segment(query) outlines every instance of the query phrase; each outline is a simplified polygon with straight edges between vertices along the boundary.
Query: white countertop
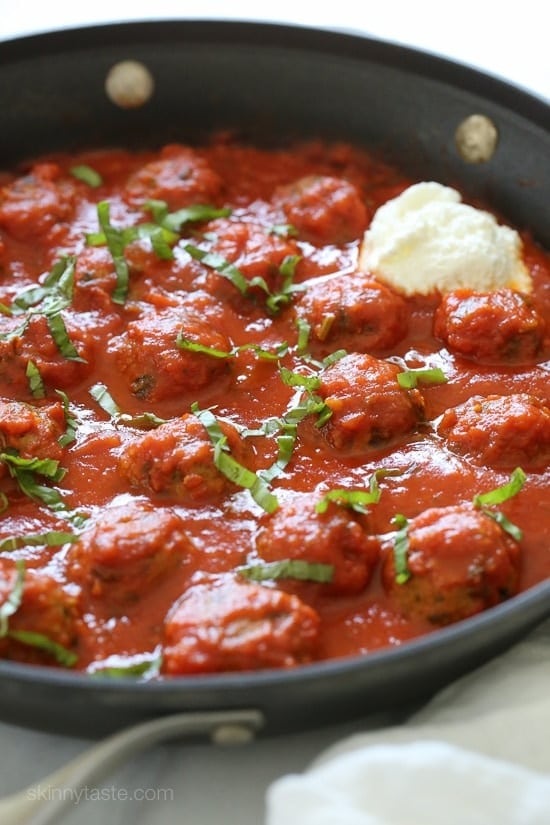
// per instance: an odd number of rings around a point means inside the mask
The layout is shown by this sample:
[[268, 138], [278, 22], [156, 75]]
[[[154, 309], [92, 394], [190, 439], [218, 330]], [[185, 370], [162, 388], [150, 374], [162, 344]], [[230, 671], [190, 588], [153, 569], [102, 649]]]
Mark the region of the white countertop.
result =
[[[120, 0], [116, 3], [98, 0], [88, 5], [62, 2], [16, 3], [0, 0], [0, 37], [5, 38], [60, 27], [115, 20], [190, 17], [272, 20], [364, 31], [370, 35], [411, 45], [478, 67], [527, 88], [546, 99], [550, 94], [550, 64], [548, 58], [548, 32], [540, 0], [525, 0], [520, 4], [465, 2], [455, 4], [418, 2], [359, 3], [342, 0], [324, 10], [320, 4], [298, 4], [280, 0], [267, 11], [260, 11], [256, 3], [214, 0], [200, 4], [187, 4], [179, 0], [143, 4], [138, 0]], [[265, 790], [271, 781], [285, 773], [303, 770], [319, 752], [349, 733], [372, 729], [398, 719], [383, 715], [341, 726], [267, 740], [232, 750], [177, 744], [154, 748], [125, 767], [104, 784], [101, 801], [74, 806], [64, 821], [69, 825], [91, 825], [102, 821], [113, 825], [217, 825], [221, 822], [242, 825], [259, 825], [263, 819]], [[57, 768], [88, 745], [84, 741], [43, 734], [0, 724], [0, 796], [14, 791]], [[157, 795], [156, 801], [143, 801], [133, 797]]]

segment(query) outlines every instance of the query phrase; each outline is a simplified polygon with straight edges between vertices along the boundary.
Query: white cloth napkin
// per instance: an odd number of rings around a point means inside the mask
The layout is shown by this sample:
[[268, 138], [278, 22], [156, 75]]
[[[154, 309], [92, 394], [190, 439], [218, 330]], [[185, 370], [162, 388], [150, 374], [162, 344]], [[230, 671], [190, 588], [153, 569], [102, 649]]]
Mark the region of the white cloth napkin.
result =
[[326, 750], [304, 775], [288, 775], [274, 782], [267, 794], [267, 825], [548, 825], [550, 821], [550, 622], [546, 623], [513, 649], [445, 689], [405, 725], [352, 736]]

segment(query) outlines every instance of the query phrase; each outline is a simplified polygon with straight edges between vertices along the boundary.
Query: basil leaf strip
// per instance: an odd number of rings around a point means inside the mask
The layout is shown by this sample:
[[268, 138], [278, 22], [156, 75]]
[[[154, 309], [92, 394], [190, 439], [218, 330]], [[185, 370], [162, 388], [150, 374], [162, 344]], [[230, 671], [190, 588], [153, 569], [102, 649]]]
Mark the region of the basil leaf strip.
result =
[[112, 418], [114, 422], [144, 430], [155, 429], [163, 424], [167, 423], [167, 419], [161, 418], [150, 412], [141, 413], [134, 415], [122, 413], [119, 407], [104, 384], [98, 383], [90, 388], [89, 393], [103, 410]]
[[38, 368], [33, 361], [29, 360], [26, 367], [26, 377], [27, 377], [31, 394], [34, 398], [41, 399], [45, 397], [46, 393], [42, 377]]
[[94, 169], [87, 165], [83, 164], [72, 167], [70, 170], [72, 176], [93, 188], [99, 187], [103, 182], [101, 175]]
[[58, 440], [60, 446], [64, 447], [75, 441], [77, 428], [79, 423], [78, 418], [74, 415], [70, 409], [70, 402], [66, 393], [60, 390], [56, 390], [62, 401], [66, 428], [65, 433], [60, 436]]
[[25, 645], [39, 649], [51, 655], [60, 664], [67, 667], [73, 667], [76, 663], [79, 657], [74, 652], [70, 651], [64, 647], [43, 634], [31, 631], [24, 630], [8, 631], [8, 637], [13, 639]]
[[79, 536], [77, 534], [61, 531], [50, 531], [43, 533], [20, 535], [13, 535], [0, 540], [0, 552], [11, 552], [29, 546], [60, 546], [77, 541]]
[[258, 505], [268, 513], [273, 513], [278, 507], [278, 499], [269, 491], [266, 481], [260, 476], [242, 465], [230, 454], [226, 436], [223, 433], [216, 418], [210, 410], [200, 410], [195, 402], [191, 407], [191, 410], [205, 428], [214, 447], [214, 464], [224, 476], [237, 485], [248, 490]]
[[110, 221], [110, 205], [108, 201], [101, 201], [97, 206], [97, 216], [100, 227], [105, 237], [106, 244], [111, 255], [114, 265], [116, 277], [116, 285], [111, 296], [113, 302], [122, 305], [125, 303], [129, 289], [129, 267], [124, 255], [126, 243], [124, 236], [123, 230], [113, 227]]
[[509, 482], [504, 485], [486, 493], [476, 495], [473, 500], [474, 507], [480, 507], [496, 505], [503, 503], [510, 499], [519, 493], [523, 487], [527, 479], [525, 472], [518, 466], [511, 474]]
[[47, 316], [47, 323], [53, 339], [62, 355], [69, 360], [86, 364], [86, 360], [80, 356], [78, 351], [69, 336], [63, 319], [61, 314], [55, 314], [51, 316]]
[[180, 233], [182, 228], [186, 223], [195, 222], [202, 222], [212, 220], [217, 218], [230, 216], [232, 211], [230, 208], [217, 208], [211, 205], [197, 204], [185, 207], [172, 213], [168, 212], [168, 206], [165, 201], [157, 200], [150, 200], [145, 202], [144, 206], [152, 215], [155, 222], [162, 227], [174, 233]]
[[90, 672], [91, 678], [129, 678], [150, 677], [157, 676], [160, 671], [160, 667], [162, 663], [162, 656], [159, 654], [152, 658], [148, 658], [138, 662], [133, 662], [126, 664], [99, 667]]
[[401, 585], [406, 583], [410, 579], [411, 575], [408, 565], [408, 559], [409, 543], [408, 528], [409, 524], [407, 518], [400, 514], [396, 514], [393, 519], [393, 523], [398, 527], [394, 540], [393, 549], [395, 576], [396, 583]]
[[267, 563], [263, 562], [247, 565], [237, 568], [239, 574], [252, 581], [264, 581], [278, 579], [292, 579], [322, 583], [331, 583], [334, 572], [334, 566], [329, 564], [306, 562], [308, 561], [288, 559]]
[[437, 367], [435, 368], [429, 368], [413, 369], [398, 373], [397, 380], [400, 387], [404, 389], [412, 389], [417, 387], [419, 383], [426, 384], [443, 384], [449, 380], [441, 368]]
[[8, 633], [8, 622], [10, 617], [16, 613], [20, 606], [22, 601], [25, 575], [26, 571], [24, 560], [19, 560], [15, 562], [16, 568], [16, 578], [12, 589], [3, 603], [0, 607], [0, 638], [5, 637]]
[[307, 376], [297, 372], [292, 371], [284, 367], [280, 367], [279, 373], [284, 384], [290, 387], [295, 387], [299, 386], [304, 388], [309, 391], [314, 391], [320, 387], [321, 382], [318, 376]]

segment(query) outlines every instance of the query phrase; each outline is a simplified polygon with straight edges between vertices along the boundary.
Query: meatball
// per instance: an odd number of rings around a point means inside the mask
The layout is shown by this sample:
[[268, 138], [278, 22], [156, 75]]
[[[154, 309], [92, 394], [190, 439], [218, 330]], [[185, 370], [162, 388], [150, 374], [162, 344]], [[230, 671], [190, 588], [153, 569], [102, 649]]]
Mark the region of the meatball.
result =
[[[169, 493], [188, 504], [205, 502], [237, 488], [217, 469], [214, 463], [214, 450], [210, 438], [203, 425], [194, 415], [187, 414], [163, 424], [153, 431], [144, 434], [126, 446], [121, 456], [120, 471], [133, 485], [148, 488], [156, 493]], [[232, 455], [241, 463], [248, 464], [248, 449], [235, 428], [227, 422], [219, 421], [219, 426], [226, 438]]]
[[78, 328], [78, 315], [68, 314], [64, 319], [69, 338], [77, 353], [76, 358], [68, 358], [62, 353], [53, 337], [46, 316], [36, 314], [31, 316], [25, 329], [21, 329], [21, 319], [17, 317], [0, 317], [0, 380], [6, 384], [10, 385], [15, 393], [23, 395], [28, 393], [28, 380], [26, 372], [29, 360], [35, 364], [44, 382], [49, 386], [62, 389], [70, 387], [87, 375], [91, 370], [93, 358], [92, 343], [89, 338], [89, 333], [84, 326]]
[[[284, 281], [279, 269], [287, 257], [299, 255], [299, 249], [294, 240], [269, 233], [264, 226], [250, 222], [240, 222], [222, 218], [209, 222], [209, 231], [215, 239], [210, 250], [236, 267], [246, 282], [246, 292], [245, 301], [250, 304], [250, 298], [265, 304], [266, 292], [260, 287], [248, 285], [255, 278], [262, 278], [270, 291], [276, 292]], [[241, 293], [232, 281], [215, 271], [208, 270], [198, 279], [197, 283], [219, 299], [232, 304], [238, 309], [243, 308], [243, 302]]]
[[269, 562], [289, 559], [333, 565], [333, 577], [331, 583], [323, 586], [328, 593], [353, 594], [361, 592], [367, 586], [378, 557], [378, 541], [367, 534], [351, 512], [331, 503], [325, 513], [316, 513], [315, 508], [316, 502], [311, 500], [311, 496], [301, 496], [279, 508], [266, 522], [257, 536], [256, 547], [258, 553], [263, 560]]
[[44, 236], [54, 225], [68, 220], [72, 217], [76, 200], [77, 182], [63, 177], [61, 170], [55, 163], [42, 163], [34, 166], [28, 175], [17, 179], [0, 189], [0, 226], [17, 239], [35, 242], [37, 237]]
[[[66, 589], [49, 575], [28, 568], [25, 572], [22, 600], [17, 610], [9, 619], [9, 631], [24, 631], [38, 633], [69, 650], [74, 650], [78, 640], [79, 598], [74, 590]], [[15, 639], [7, 637], [0, 639], [0, 656], [36, 663], [52, 664], [52, 656], [46, 651], [27, 645]], [[15, 563], [10, 559], [0, 557], [0, 604], [6, 601], [12, 592], [17, 579], [17, 571]]]
[[214, 329], [209, 322], [188, 311], [178, 311], [171, 308], [155, 313], [148, 313], [128, 324], [125, 333], [112, 340], [110, 349], [115, 355], [117, 366], [129, 381], [132, 393], [139, 398], [151, 401], [159, 401], [202, 390], [216, 381], [219, 389], [218, 379], [228, 372], [227, 359], [213, 357], [208, 354], [180, 348], [177, 344], [178, 335], [182, 333], [189, 340], [200, 345], [228, 352], [232, 349], [226, 337]]
[[518, 466], [531, 469], [542, 468], [547, 464], [550, 453], [550, 408], [538, 399], [527, 394], [514, 394], [509, 396], [492, 395], [485, 397], [475, 396], [458, 406], [444, 411], [438, 426], [438, 433], [445, 438], [450, 449], [457, 453], [470, 456], [481, 464], [502, 468], [512, 468]]
[[397, 382], [398, 366], [367, 354], [349, 354], [321, 373], [318, 394], [332, 413], [327, 423], [319, 431], [330, 446], [339, 450], [360, 451], [379, 445], [411, 431], [422, 416], [423, 410], [423, 400], [419, 390], [403, 390]]
[[444, 342], [451, 352], [482, 363], [526, 363], [532, 361], [540, 352], [546, 331], [544, 319], [533, 305], [529, 296], [510, 289], [503, 289], [488, 293], [460, 289], [445, 295], [436, 311], [434, 321], [434, 334]]
[[165, 623], [164, 636], [163, 671], [170, 675], [228, 671], [239, 671], [275, 667], [288, 667], [311, 661], [317, 643], [320, 621], [318, 614], [294, 595], [257, 584], [240, 582], [229, 578], [211, 583], [200, 584], [190, 587], [169, 613]]
[[63, 451], [58, 441], [66, 429], [64, 409], [62, 403], [54, 403], [41, 407], [37, 407], [23, 402], [0, 399], [0, 443], [3, 449], [11, 448], [24, 458], [32, 458], [60, 460]]
[[402, 297], [368, 275], [358, 272], [320, 280], [308, 286], [307, 290], [296, 304], [296, 314], [311, 326], [310, 342], [320, 354], [324, 355], [338, 348], [343, 348], [349, 351], [364, 352], [387, 350], [403, 338], [407, 331], [407, 307]]
[[128, 179], [125, 189], [125, 197], [130, 203], [139, 205], [148, 200], [164, 200], [168, 205], [169, 209], [173, 210], [198, 203], [208, 203], [218, 200], [223, 183], [217, 173], [211, 169], [205, 159], [189, 147], [174, 144], [163, 147], [159, 159], [149, 162], [139, 169]]
[[368, 222], [367, 210], [356, 187], [346, 180], [328, 176], [318, 176], [313, 175], [304, 177], [290, 185], [277, 189], [274, 200], [283, 210], [290, 224], [296, 228], [301, 239], [316, 245], [342, 245], [360, 238], [365, 230]]
[[168, 508], [154, 507], [138, 500], [132, 500], [128, 503], [115, 505], [103, 511], [83, 532], [78, 541], [71, 545], [67, 555], [67, 569], [70, 578], [79, 584], [95, 598], [104, 599], [112, 605], [137, 601], [142, 594], [149, 593], [157, 582], [177, 569], [183, 560], [190, 557], [193, 552], [193, 546], [187, 536], [184, 523], [178, 515]]
[[464, 619], [496, 604], [517, 593], [519, 586], [520, 548], [517, 542], [499, 526], [494, 519], [469, 505], [429, 509], [408, 523], [408, 567], [411, 576], [404, 584], [396, 581], [394, 554], [390, 547], [383, 562], [382, 577], [385, 589], [397, 603], [405, 615], [425, 619], [435, 624], [446, 624]]

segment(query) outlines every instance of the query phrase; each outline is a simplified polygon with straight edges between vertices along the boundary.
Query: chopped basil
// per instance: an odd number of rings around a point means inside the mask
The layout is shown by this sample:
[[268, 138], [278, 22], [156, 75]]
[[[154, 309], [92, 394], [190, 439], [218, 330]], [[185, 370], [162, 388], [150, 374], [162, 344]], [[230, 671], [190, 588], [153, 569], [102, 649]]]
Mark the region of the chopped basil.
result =
[[116, 422], [142, 430], [146, 430], [155, 429], [163, 424], [167, 423], [167, 419], [161, 418], [150, 412], [145, 412], [139, 414], [133, 415], [121, 413], [116, 417]]
[[150, 678], [158, 675], [160, 671], [160, 667], [162, 663], [162, 655], [159, 653], [153, 656], [141, 659], [138, 661], [133, 661], [116, 665], [94, 666], [94, 669], [89, 671], [90, 676], [94, 678], [98, 677], [107, 678], [138, 678], [143, 677]]
[[113, 227], [110, 221], [110, 205], [108, 201], [101, 201], [97, 206], [97, 214], [100, 227], [105, 237], [105, 241], [112, 258], [114, 265], [116, 277], [116, 285], [111, 297], [114, 303], [121, 304], [125, 304], [129, 289], [129, 269], [128, 264], [124, 256], [124, 252], [127, 241], [124, 235], [123, 230]]
[[291, 224], [275, 224], [270, 227], [269, 233], [283, 238], [292, 237], [298, 237], [298, 230]]
[[330, 564], [316, 563], [299, 560], [288, 559], [268, 563], [262, 562], [246, 565], [236, 569], [239, 574], [252, 581], [264, 581], [278, 579], [292, 579], [322, 583], [331, 583], [334, 572], [334, 566]]
[[299, 354], [307, 352], [311, 330], [311, 326], [305, 319], [298, 317], [296, 321], [296, 325], [298, 329], [298, 339], [296, 349]]
[[359, 513], [364, 514], [368, 512], [367, 505], [378, 503], [380, 496], [379, 490], [373, 492], [361, 490], [337, 489], [332, 489], [325, 494], [315, 507], [316, 512], [321, 514], [327, 511], [330, 501]]
[[327, 368], [338, 362], [340, 360], [347, 355], [347, 351], [344, 349], [338, 349], [327, 356], [323, 359], [322, 364], [323, 368]]
[[49, 654], [60, 664], [67, 667], [73, 667], [78, 659], [78, 655], [64, 647], [43, 634], [31, 631], [24, 630], [8, 631], [8, 637], [13, 639], [23, 644], [43, 651]]
[[268, 513], [274, 512], [278, 507], [278, 499], [270, 492], [266, 482], [262, 477], [242, 465], [230, 454], [226, 436], [223, 433], [216, 418], [210, 410], [200, 410], [197, 404], [193, 404], [190, 409], [204, 426], [214, 447], [214, 463], [223, 475], [238, 486], [248, 490], [258, 505]]
[[69, 360], [82, 363], [86, 363], [85, 359], [80, 356], [78, 351], [69, 336], [63, 319], [61, 314], [55, 314], [51, 316], [47, 316], [47, 323], [53, 339], [62, 355]]
[[186, 244], [184, 247], [185, 251], [194, 259], [199, 261], [209, 268], [214, 270], [227, 279], [236, 287], [243, 296], [248, 292], [250, 284], [237, 267], [218, 254], [203, 250], [191, 244]]
[[10, 307], [5, 304], [1, 302], [0, 303], [0, 314], [11, 317], [13, 313], [11, 307]]
[[52, 459], [26, 458], [21, 457], [16, 454], [3, 452], [0, 456], [0, 460], [6, 464], [10, 474], [14, 479], [23, 493], [33, 500], [38, 501], [55, 510], [61, 510], [66, 508], [59, 492], [38, 482], [36, 476], [41, 475], [55, 482], [59, 481], [65, 476], [65, 470], [59, 467], [59, 462]]
[[220, 255], [214, 252], [201, 249], [193, 244], [185, 244], [184, 249], [191, 257], [217, 272], [232, 283], [243, 296], [247, 296], [250, 290], [256, 287], [261, 289], [266, 295], [266, 307], [271, 313], [275, 314], [285, 305], [289, 303], [291, 296], [294, 292], [304, 290], [304, 286], [296, 286], [292, 282], [296, 265], [300, 259], [300, 256], [286, 256], [281, 265], [280, 272], [283, 277], [283, 284], [280, 291], [276, 293], [271, 292], [264, 278], [257, 276], [248, 281], [239, 269]]
[[396, 514], [393, 519], [393, 522], [398, 528], [394, 538], [393, 549], [393, 553], [395, 576], [396, 583], [401, 585], [406, 583], [411, 576], [408, 564], [409, 538], [408, 531], [409, 524], [407, 518], [400, 514]]
[[101, 175], [96, 170], [89, 166], [84, 164], [75, 166], [70, 169], [72, 176], [93, 188], [99, 187], [103, 182]]
[[18, 549], [30, 546], [60, 546], [77, 541], [79, 536], [74, 533], [60, 531], [49, 531], [44, 533], [21, 535], [13, 535], [0, 540], [0, 552], [12, 552]]
[[525, 484], [527, 477], [524, 471], [518, 466], [511, 474], [509, 482], [504, 485], [486, 493], [476, 495], [473, 500], [474, 507], [492, 506], [503, 503], [510, 499], [519, 493]]
[[419, 383], [426, 384], [443, 384], [449, 380], [441, 368], [437, 367], [435, 368], [407, 369], [397, 375], [397, 380], [400, 387], [404, 389], [411, 389], [416, 388]]
[[8, 498], [5, 493], [1, 492], [0, 493], [0, 513], [2, 513], [6, 511], [7, 510], [9, 506], [9, 502]]
[[152, 215], [155, 222], [162, 227], [174, 233], [179, 233], [184, 225], [191, 222], [202, 222], [212, 220], [217, 218], [230, 216], [232, 210], [228, 208], [217, 208], [211, 205], [197, 204], [185, 207], [172, 213], [168, 212], [168, 206], [166, 202], [159, 200], [149, 200], [143, 205]]
[[38, 368], [33, 361], [29, 360], [26, 369], [26, 377], [27, 377], [31, 394], [34, 398], [41, 399], [45, 397], [46, 393], [42, 377]]
[[114, 422], [145, 430], [153, 429], [166, 423], [166, 419], [161, 418], [150, 412], [141, 413], [134, 415], [127, 414], [121, 412], [119, 407], [104, 384], [98, 383], [93, 386], [89, 389], [90, 394], [102, 409], [112, 418]]
[[92, 397], [105, 412], [112, 418], [117, 418], [120, 413], [120, 408], [114, 400], [106, 386], [100, 383], [97, 383], [90, 388], [89, 392]]
[[239, 349], [234, 349], [230, 351], [226, 351], [207, 346], [188, 338], [184, 335], [181, 329], [176, 339], [176, 345], [181, 349], [192, 352], [204, 354], [208, 355], [212, 357], [222, 359], [235, 357], [235, 356]]
[[281, 379], [286, 386], [293, 387], [299, 386], [309, 391], [315, 390], [319, 388], [321, 382], [318, 376], [307, 376], [290, 370], [282, 366], [279, 371]]
[[15, 562], [16, 568], [16, 578], [12, 589], [5, 600], [0, 607], [0, 637], [4, 637], [8, 634], [9, 618], [16, 613], [20, 606], [22, 601], [25, 576], [26, 572], [24, 560], [19, 560]]
[[65, 432], [59, 437], [58, 442], [60, 446], [64, 447], [75, 441], [77, 428], [79, 423], [77, 417], [71, 412], [69, 399], [66, 393], [60, 390], [55, 390], [62, 400], [66, 427]]

